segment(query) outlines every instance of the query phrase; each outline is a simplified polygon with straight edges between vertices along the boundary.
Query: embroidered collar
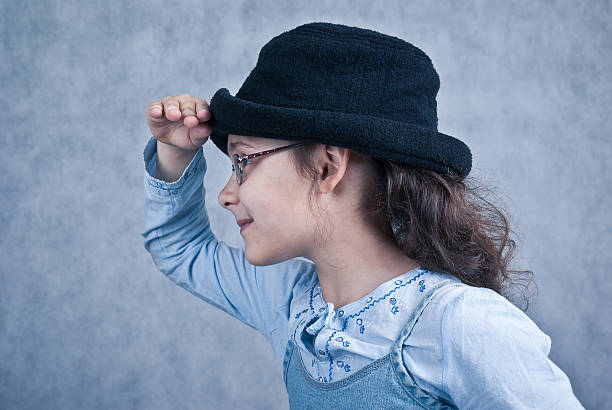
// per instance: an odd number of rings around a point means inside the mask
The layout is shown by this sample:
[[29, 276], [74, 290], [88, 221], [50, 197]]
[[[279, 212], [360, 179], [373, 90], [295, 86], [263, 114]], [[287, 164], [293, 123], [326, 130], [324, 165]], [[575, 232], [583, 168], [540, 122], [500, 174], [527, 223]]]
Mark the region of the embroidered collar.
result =
[[373, 360], [382, 357], [387, 353], [409, 315], [420, 299], [417, 295], [426, 290], [426, 269], [419, 267], [386, 282], [380, 285], [366, 296], [337, 310], [332, 303], [324, 302], [317, 278], [308, 289], [302, 290], [292, 302], [291, 311], [290, 336], [299, 348], [305, 364], [313, 378], [326, 382], [347, 376]]

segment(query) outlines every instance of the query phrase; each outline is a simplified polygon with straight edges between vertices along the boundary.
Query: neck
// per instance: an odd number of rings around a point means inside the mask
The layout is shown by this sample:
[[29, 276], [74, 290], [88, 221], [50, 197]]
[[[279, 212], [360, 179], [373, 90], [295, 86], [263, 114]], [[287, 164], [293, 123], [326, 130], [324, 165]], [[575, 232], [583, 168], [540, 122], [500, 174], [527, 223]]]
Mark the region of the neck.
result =
[[342, 227], [334, 226], [334, 231], [326, 244], [308, 257], [316, 264], [323, 299], [327, 303], [332, 303], [336, 309], [360, 299], [368, 294], [383, 283], [418, 267], [419, 263], [405, 254], [397, 243], [369, 229], [363, 224], [342, 224]]

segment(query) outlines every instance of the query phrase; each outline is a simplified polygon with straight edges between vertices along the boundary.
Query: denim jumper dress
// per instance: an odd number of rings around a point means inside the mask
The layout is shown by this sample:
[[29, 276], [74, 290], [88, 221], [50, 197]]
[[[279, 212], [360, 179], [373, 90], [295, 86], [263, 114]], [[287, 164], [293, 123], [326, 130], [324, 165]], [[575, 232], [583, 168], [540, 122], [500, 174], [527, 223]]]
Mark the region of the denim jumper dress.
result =
[[457, 407], [440, 401], [417, 386], [407, 368], [402, 363], [402, 346], [411, 333], [422, 312], [437, 292], [444, 286], [458, 286], [455, 281], [444, 280], [435, 285], [423, 296], [423, 300], [411, 314], [406, 324], [387, 355], [367, 365], [348, 377], [335, 382], [324, 383], [314, 379], [305, 369], [299, 349], [292, 340], [288, 341], [283, 362], [284, 380], [288, 395], [291, 409], [419, 409], [453, 409]]

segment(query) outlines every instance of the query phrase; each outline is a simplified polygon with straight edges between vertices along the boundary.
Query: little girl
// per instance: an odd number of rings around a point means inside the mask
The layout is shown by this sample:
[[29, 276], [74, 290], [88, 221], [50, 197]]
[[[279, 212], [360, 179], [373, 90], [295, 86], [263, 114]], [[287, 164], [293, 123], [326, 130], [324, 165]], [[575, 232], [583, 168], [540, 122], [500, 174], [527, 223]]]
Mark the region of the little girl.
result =
[[[291, 408], [405, 408], [545, 408], [568, 409], [583, 408], [573, 394], [569, 379], [548, 357], [552, 342], [525, 313], [507, 299], [524, 273], [507, 269], [514, 247], [506, 217], [466, 182], [472, 163], [471, 151], [463, 141], [437, 131], [437, 94], [440, 81], [429, 57], [421, 50], [401, 39], [370, 30], [331, 23], [308, 23], [278, 35], [262, 48], [256, 65], [234, 98], [224, 87], [216, 92], [210, 103], [186, 94], [164, 98], [148, 106], [147, 119], [152, 135], [144, 151], [146, 225], [141, 233], [157, 267], [172, 281], [262, 333], [269, 340], [282, 367]], [[231, 159], [234, 172], [218, 196], [220, 205], [233, 213], [245, 243], [245, 251], [231, 247], [213, 236], [204, 204], [206, 163], [201, 146], [209, 139]]]

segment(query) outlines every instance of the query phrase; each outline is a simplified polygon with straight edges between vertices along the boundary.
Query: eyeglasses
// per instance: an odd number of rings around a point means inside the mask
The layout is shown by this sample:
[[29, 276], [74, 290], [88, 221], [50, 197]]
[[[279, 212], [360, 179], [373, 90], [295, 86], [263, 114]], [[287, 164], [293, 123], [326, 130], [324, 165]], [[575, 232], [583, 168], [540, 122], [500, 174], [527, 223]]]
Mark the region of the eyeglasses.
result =
[[252, 159], [266, 155], [283, 150], [289, 148], [305, 144], [303, 142], [264, 151], [240, 157], [236, 154], [233, 154], [231, 158], [232, 160], [232, 171], [235, 172], [238, 185], [242, 185], [241, 184], [243, 180], [244, 170], [245, 166], [250, 163]]

